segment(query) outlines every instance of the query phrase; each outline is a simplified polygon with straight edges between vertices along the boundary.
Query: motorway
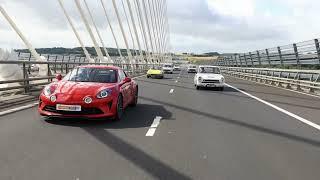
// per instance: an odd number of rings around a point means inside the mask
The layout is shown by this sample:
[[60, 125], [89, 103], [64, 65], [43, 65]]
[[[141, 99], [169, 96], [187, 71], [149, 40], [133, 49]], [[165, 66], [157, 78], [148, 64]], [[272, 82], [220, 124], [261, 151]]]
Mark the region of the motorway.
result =
[[[166, 79], [148, 79], [144, 77], [136, 79], [139, 85], [140, 97], [138, 106], [134, 108], [128, 108], [124, 118], [118, 122], [107, 121], [63, 120], [46, 120], [38, 115], [36, 108], [32, 108], [6, 115], [0, 117], [0, 180], [9, 180], [110, 180], [179, 179], [227, 180], [235, 179], [240, 180], [316, 180], [320, 179], [320, 131], [313, 127], [281, 111], [230, 87], [226, 87], [224, 92], [206, 89], [196, 90], [193, 84], [193, 75], [184, 71], [171, 75], [166, 75]], [[320, 124], [320, 103], [319, 98], [313, 97], [230, 77], [226, 77], [227, 83], [239, 89], [316, 124]]]

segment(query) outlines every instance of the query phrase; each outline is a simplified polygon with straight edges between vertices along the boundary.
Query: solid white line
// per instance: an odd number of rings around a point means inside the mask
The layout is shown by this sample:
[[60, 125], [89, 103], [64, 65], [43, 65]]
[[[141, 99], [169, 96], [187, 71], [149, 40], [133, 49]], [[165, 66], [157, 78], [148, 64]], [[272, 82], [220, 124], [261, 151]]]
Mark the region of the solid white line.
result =
[[12, 113], [27, 109], [31, 108], [38, 105], [38, 103], [34, 103], [30, 104], [22, 106], [15, 108], [0, 112], [0, 116], [6, 115]]
[[172, 94], [174, 91], [174, 89], [171, 89], [169, 93]]
[[[296, 93], [305, 95], [313, 97], [320, 98], [320, 96], [316, 95], [310, 94], [307, 93], [294, 90], [285, 88], [284, 87], [280, 87], [268, 84], [258, 82], [254, 81], [250, 81], [249, 79], [249, 82], [253, 82], [254, 83], [263, 85], [276, 88], [289, 91], [294, 92]], [[226, 76], [232, 77], [238, 79], [244, 80], [244, 79], [228, 75]]]
[[271, 107], [283, 113], [287, 114], [287, 115], [296, 119], [310, 126], [319, 130], [320, 130], [320, 125], [317, 124], [312, 122], [297, 115], [288, 111], [277, 106], [268, 102], [257, 97], [252, 95], [237, 88], [233, 86], [226, 83], [227, 86], [236, 90], [254, 99]]
[[157, 127], [159, 126], [160, 122], [160, 120], [163, 118], [160, 116], [156, 116], [156, 117], [153, 122], [149, 129], [148, 130], [146, 134], [146, 136], [150, 136], [149, 137], [154, 135]]

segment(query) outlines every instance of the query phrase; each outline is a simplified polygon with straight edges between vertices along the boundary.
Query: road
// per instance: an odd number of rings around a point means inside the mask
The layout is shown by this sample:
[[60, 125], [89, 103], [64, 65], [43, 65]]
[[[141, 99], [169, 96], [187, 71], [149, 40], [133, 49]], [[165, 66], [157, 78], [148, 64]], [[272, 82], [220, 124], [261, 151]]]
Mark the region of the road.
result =
[[[231, 179], [244, 180], [285, 180], [318, 180], [320, 176], [320, 131], [280, 111], [229, 87], [225, 88], [224, 92], [205, 89], [200, 91], [195, 89], [192, 83], [194, 75], [183, 72], [171, 75], [167, 75], [165, 79], [148, 79], [144, 77], [136, 79], [140, 89], [140, 99], [137, 107], [127, 109], [124, 119], [118, 122], [104, 121], [64, 120], [45, 120], [39, 116], [35, 107], [0, 117], [0, 180], [58, 180], [100, 180], [111, 179], [132, 180], [155, 179], [180, 179], [227, 180]], [[315, 123], [320, 124], [320, 103], [318, 98], [308, 96], [229, 77], [226, 77], [228, 84]], [[161, 118], [159, 124], [155, 123]]]

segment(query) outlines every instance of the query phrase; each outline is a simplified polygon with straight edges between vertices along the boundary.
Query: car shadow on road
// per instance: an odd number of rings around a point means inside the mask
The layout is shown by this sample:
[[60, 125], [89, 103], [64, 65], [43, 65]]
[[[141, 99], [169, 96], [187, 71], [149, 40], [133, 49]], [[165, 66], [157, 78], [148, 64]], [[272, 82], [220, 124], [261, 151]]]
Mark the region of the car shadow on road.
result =
[[129, 143], [122, 139], [116, 136], [112, 133], [106, 130], [99, 128], [94, 128], [84, 127], [82, 128], [95, 138], [108, 147], [144, 171], [148, 174], [152, 175], [156, 179], [165, 179], [188, 180], [192, 180], [188, 176], [178, 171], [169, 165], [164, 163], [160, 160], [153, 157], [134, 145]]
[[120, 129], [133, 128], [150, 127], [155, 117], [159, 116], [163, 117], [163, 120], [168, 120], [172, 117], [172, 113], [166, 110], [163, 105], [139, 104], [136, 107], [127, 109], [125, 115], [121, 121], [114, 122], [110, 120], [98, 121], [94, 121], [73, 119], [47, 120], [47, 122], [52, 124], [66, 126], [72, 126], [79, 127], [95, 138], [106, 146], [126, 159], [147, 173], [154, 177], [154, 179], [171, 179], [192, 180], [188, 176], [178, 171], [169, 165], [164, 163], [148, 154], [135, 145], [129, 143], [109, 131], [111, 129]]
[[252, 130], [267, 134], [268, 134], [284, 138], [302, 143], [308, 144], [313, 146], [320, 147], [320, 141], [308, 138], [295, 135], [284, 132], [282, 132], [272, 129], [261, 126], [256, 125], [245, 122], [238, 119], [232, 119], [217, 115], [205, 112], [203, 112], [183, 106], [173, 104], [165, 102], [150, 98], [146, 97], [140, 97], [140, 99], [160, 104], [178, 109], [196, 114], [210, 118], [214, 120], [243, 127]]
[[120, 121], [112, 121], [111, 119], [99, 120], [92, 120], [72, 118], [64, 119], [45, 119], [46, 122], [52, 124], [64, 126], [83, 127], [89, 128], [114, 129], [140, 128], [143, 127], [150, 127], [153, 121], [156, 116], [161, 116], [163, 120], [171, 120], [172, 113], [166, 110], [166, 108], [162, 105], [143, 104], [139, 104], [135, 107], [129, 107], [127, 108], [123, 117]]

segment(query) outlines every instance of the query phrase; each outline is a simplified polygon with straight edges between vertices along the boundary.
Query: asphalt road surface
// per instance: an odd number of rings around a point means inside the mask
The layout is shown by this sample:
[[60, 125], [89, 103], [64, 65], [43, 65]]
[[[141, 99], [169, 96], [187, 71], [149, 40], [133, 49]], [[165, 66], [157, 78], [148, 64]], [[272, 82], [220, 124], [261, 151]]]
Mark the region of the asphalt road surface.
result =
[[[39, 116], [35, 107], [0, 117], [0, 180], [130, 180], [161, 179], [242, 180], [316, 180], [320, 179], [320, 131], [313, 127], [283, 112], [227, 86], [223, 92], [210, 89], [196, 90], [193, 84], [193, 74], [188, 74], [184, 71], [170, 75], [166, 75], [166, 79], [149, 79], [142, 77], [137, 79], [140, 91], [140, 97], [138, 106], [134, 108], [128, 108], [122, 121], [116, 122], [108, 121], [89, 121], [74, 119], [48, 121]], [[288, 91], [233, 78], [227, 76], [226, 81], [231, 85], [237, 88], [307, 120], [320, 125], [320, 99]]]

